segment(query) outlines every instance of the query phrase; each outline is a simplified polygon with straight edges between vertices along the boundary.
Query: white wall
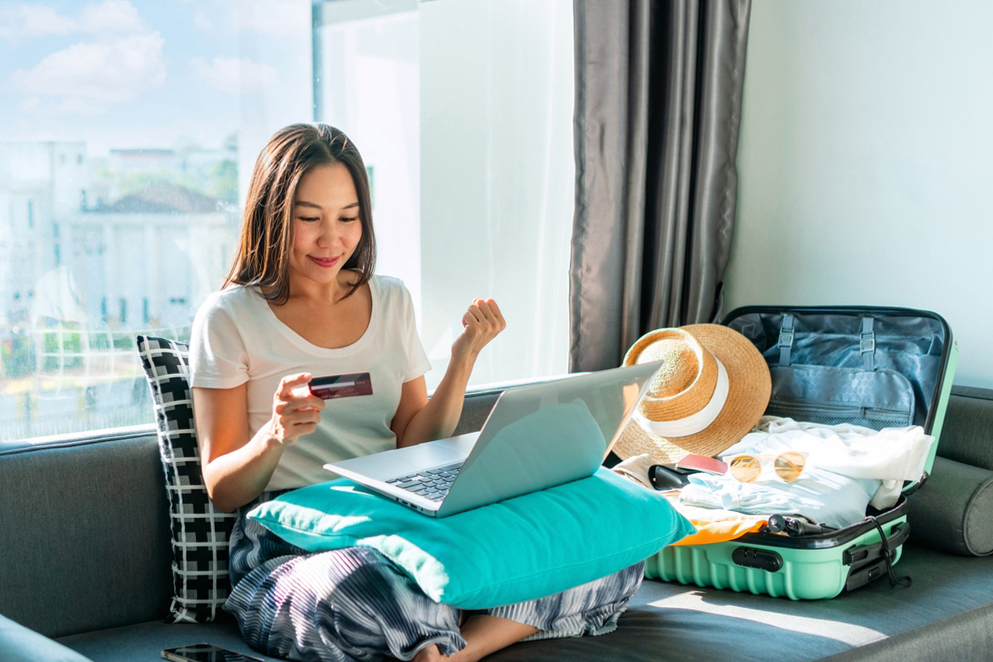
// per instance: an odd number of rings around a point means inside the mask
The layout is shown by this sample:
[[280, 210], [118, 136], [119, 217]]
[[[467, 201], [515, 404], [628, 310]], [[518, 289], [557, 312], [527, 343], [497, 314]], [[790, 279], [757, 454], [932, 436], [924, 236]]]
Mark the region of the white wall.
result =
[[987, 29], [993, 22], [993, 4], [978, 0], [834, 0], [830, 2], [753, 0], [738, 159], [740, 182], [737, 219], [724, 310], [747, 304], [848, 304], [905, 306], [933, 310], [947, 318], [960, 349], [956, 384], [993, 387], [993, 295], [993, 210], [989, 193], [993, 185], [993, 44]]

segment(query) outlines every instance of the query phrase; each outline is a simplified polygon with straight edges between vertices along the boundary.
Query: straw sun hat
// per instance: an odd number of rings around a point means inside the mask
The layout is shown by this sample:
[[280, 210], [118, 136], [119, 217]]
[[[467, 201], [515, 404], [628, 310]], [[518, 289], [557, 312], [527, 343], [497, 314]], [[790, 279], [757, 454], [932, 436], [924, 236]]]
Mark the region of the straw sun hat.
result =
[[623, 459], [647, 452], [653, 464], [672, 464], [689, 453], [713, 457], [742, 439], [763, 415], [770, 399], [771, 381], [768, 365], [754, 344], [737, 331], [718, 324], [694, 324], [676, 328], [659, 329], [642, 336], [628, 351], [624, 358], [624, 366], [662, 360], [662, 366], [614, 448], [614, 452]]

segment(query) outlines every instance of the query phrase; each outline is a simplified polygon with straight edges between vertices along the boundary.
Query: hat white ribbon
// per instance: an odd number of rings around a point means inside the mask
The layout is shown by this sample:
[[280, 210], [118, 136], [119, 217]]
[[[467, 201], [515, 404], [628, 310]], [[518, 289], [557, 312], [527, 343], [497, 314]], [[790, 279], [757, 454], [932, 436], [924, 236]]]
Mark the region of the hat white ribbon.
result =
[[636, 411], [634, 417], [643, 428], [650, 432], [662, 437], [682, 437], [692, 435], [703, 431], [715, 421], [723, 408], [729, 392], [729, 380], [725, 366], [714, 356], [718, 371], [716, 385], [710, 400], [702, 409], [695, 413], [683, 418], [667, 421], [657, 421], [646, 418], [640, 411]]

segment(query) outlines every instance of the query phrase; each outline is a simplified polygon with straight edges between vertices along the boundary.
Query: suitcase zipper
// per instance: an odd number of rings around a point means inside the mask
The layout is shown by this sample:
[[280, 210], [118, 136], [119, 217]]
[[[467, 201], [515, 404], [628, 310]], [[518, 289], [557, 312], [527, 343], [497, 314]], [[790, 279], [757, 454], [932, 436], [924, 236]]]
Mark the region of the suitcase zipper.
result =
[[893, 409], [812, 403], [783, 402], [772, 400], [768, 406], [767, 413], [791, 418], [795, 420], [820, 423], [837, 423], [861, 420], [880, 424], [880, 428], [895, 425], [910, 425], [909, 418], [909, 412]]

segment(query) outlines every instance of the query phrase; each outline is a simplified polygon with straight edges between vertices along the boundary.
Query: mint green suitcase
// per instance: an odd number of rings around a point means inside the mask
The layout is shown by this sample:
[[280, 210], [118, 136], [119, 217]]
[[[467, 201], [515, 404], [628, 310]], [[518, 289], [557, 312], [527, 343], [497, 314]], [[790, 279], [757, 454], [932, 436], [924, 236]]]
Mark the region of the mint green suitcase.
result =
[[[957, 359], [957, 350], [948, 323], [934, 312], [899, 308], [844, 307], [743, 307], [730, 312], [721, 322], [747, 336], [768, 361], [773, 383], [772, 396], [766, 413], [812, 422], [833, 424], [846, 422], [873, 428], [915, 424], [939, 439]], [[791, 537], [769, 533], [751, 533], [729, 542], [667, 547], [647, 560], [645, 576], [649, 578], [800, 600], [831, 598], [887, 575], [892, 584], [903, 580], [893, 571], [910, 531], [907, 499], [924, 483], [933, 461], [937, 444], [933, 446], [922, 479], [906, 486], [898, 503], [884, 512], [869, 511], [864, 521], [828, 533]]]

